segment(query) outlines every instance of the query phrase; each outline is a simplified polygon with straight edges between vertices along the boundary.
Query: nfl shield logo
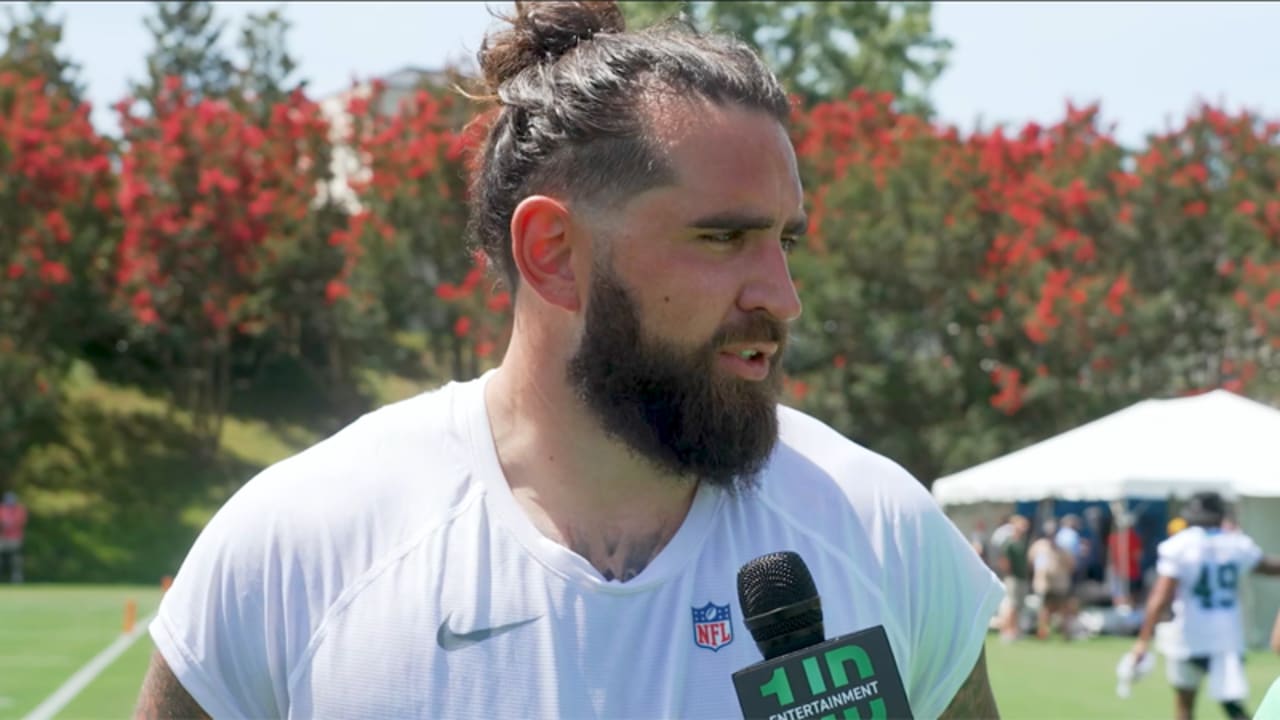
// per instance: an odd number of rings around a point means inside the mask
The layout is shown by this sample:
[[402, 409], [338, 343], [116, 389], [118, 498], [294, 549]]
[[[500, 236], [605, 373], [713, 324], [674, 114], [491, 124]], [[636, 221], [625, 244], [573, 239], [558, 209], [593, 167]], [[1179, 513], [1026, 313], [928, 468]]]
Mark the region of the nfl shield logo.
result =
[[704, 607], [692, 609], [694, 640], [697, 646], [716, 651], [733, 641], [733, 629], [729, 605], [718, 605], [708, 602]]

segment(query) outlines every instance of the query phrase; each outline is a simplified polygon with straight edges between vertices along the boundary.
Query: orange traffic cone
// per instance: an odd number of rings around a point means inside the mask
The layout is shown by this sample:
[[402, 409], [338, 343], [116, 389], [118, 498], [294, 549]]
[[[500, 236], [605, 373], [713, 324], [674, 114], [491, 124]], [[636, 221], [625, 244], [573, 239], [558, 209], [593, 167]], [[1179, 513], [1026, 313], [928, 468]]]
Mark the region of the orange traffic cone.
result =
[[126, 600], [124, 615], [123, 632], [128, 633], [132, 631], [136, 621], [137, 607], [136, 602], [132, 599]]

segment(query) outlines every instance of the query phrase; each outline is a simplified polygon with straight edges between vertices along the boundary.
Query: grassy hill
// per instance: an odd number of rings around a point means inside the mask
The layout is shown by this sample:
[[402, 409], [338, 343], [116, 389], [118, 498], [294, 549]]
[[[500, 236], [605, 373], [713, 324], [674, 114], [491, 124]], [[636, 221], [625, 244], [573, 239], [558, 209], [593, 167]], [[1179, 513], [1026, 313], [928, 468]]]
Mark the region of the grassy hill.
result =
[[[17, 487], [30, 512], [26, 549], [28, 579], [151, 583], [174, 572], [199, 530], [227, 497], [263, 468], [321, 439], [346, 421], [317, 411], [313, 393], [299, 382], [267, 382], [271, 391], [243, 393], [222, 428], [220, 451], [210, 459], [196, 452], [182, 413], [167, 411], [164, 400], [139, 388], [99, 379], [88, 364], [77, 364], [66, 380], [59, 439], [30, 450], [15, 473]], [[370, 408], [437, 386], [438, 381], [367, 372], [362, 381]]]

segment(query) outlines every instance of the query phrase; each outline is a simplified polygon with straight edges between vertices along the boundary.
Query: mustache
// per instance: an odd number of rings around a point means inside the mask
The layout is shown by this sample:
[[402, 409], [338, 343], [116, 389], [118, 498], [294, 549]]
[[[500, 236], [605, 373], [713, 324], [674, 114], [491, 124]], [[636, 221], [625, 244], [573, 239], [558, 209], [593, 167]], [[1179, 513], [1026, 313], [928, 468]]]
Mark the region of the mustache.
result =
[[716, 348], [727, 344], [736, 343], [768, 342], [778, 344], [780, 352], [785, 347], [788, 336], [788, 325], [764, 311], [757, 311], [719, 329], [711, 340], [711, 347]]

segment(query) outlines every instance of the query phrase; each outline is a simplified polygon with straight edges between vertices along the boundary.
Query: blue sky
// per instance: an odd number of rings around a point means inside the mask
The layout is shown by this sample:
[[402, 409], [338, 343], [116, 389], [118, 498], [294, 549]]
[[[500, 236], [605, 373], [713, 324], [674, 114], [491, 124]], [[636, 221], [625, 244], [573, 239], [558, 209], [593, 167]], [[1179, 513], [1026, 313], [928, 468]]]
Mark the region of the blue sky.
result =
[[[1066, 101], [1100, 101], [1104, 120], [1116, 123], [1118, 138], [1130, 144], [1184, 116], [1199, 97], [1236, 109], [1246, 107], [1280, 119], [1280, 55], [1274, 49], [1276, 31], [1280, 26], [1280, 3], [1185, 2], [989, 3], [935, 2], [934, 16], [937, 32], [955, 43], [949, 67], [930, 92], [942, 120], [970, 129], [981, 118], [987, 126], [996, 123], [1052, 122], [1063, 117]], [[284, 11], [294, 24], [290, 43], [315, 98], [346, 88], [353, 77], [367, 78], [408, 65], [434, 67], [473, 55], [486, 28], [493, 22], [483, 2], [289, 2]], [[109, 105], [126, 94], [128, 79], [141, 79], [150, 38], [141, 21], [149, 11], [149, 3], [97, 2], [59, 2], [54, 7], [66, 20], [65, 50], [80, 63], [99, 127], [114, 133], [115, 123]], [[217, 2], [218, 12], [235, 26], [247, 13], [275, 7], [281, 3]], [[236, 33], [227, 32], [228, 48]]]

